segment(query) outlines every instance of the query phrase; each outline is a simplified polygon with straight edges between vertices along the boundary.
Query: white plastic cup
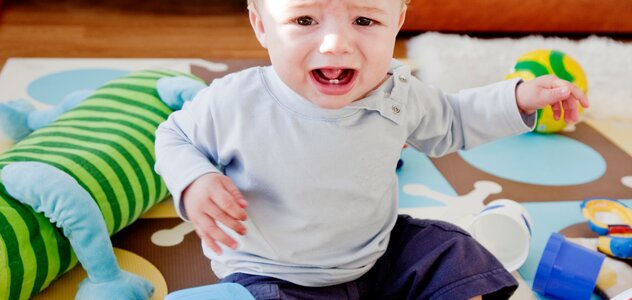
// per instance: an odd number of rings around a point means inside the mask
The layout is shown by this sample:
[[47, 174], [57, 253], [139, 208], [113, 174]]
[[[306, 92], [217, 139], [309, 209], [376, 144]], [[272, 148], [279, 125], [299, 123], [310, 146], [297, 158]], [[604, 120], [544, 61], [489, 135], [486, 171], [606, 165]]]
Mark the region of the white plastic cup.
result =
[[466, 227], [471, 235], [498, 259], [509, 272], [513, 272], [523, 265], [528, 256], [530, 247], [532, 222], [530, 217], [525, 208], [516, 201], [505, 199], [499, 199], [488, 203], [482, 211], [472, 219], [471, 223]]

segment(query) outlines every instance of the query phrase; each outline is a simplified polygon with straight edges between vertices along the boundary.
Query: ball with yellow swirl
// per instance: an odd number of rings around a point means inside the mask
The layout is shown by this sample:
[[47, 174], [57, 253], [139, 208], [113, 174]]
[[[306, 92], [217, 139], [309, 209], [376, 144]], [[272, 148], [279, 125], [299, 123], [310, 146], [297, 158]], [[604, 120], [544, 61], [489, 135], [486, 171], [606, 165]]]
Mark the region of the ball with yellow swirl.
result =
[[[506, 79], [519, 77], [526, 81], [530, 80], [543, 75], [551, 74], [575, 84], [579, 88], [585, 93], [587, 92], [587, 82], [585, 74], [578, 62], [568, 55], [560, 51], [544, 49], [529, 52], [519, 57], [514, 67], [513, 73], [509, 74]], [[562, 131], [567, 125], [563, 117], [563, 112], [559, 120], [553, 119], [553, 111], [550, 105], [542, 109], [538, 109], [538, 116], [536, 126], [534, 131], [542, 133], [552, 133]], [[580, 106], [580, 113], [584, 110]]]

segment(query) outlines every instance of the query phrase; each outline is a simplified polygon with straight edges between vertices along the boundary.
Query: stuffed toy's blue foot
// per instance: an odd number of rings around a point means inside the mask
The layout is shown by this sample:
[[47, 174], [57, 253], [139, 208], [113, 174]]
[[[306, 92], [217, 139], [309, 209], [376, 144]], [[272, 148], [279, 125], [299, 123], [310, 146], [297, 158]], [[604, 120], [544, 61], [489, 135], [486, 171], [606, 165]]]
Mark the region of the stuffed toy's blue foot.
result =
[[4, 103], [0, 103], [0, 127], [12, 141], [18, 141], [22, 139], [33, 131], [28, 126], [28, 116], [31, 112], [35, 111], [35, 107], [29, 102], [23, 99], [16, 99]]
[[[80, 285], [75, 299], [101, 299], [105, 300], [120, 299], [148, 299], [153, 293], [153, 285], [146, 280], [136, 275], [121, 270], [118, 266], [106, 225], [98, 206], [87, 191], [80, 186], [74, 178], [56, 168], [44, 163], [36, 162], [19, 162], [6, 165], [2, 170], [1, 177], [6, 190], [12, 197], [42, 213], [60, 228], [68, 239], [79, 261], [89, 276]], [[33, 185], [33, 181], [39, 184]]]
[[81, 282], [77, 293], [75, 296], [75, 300], [94, 300], [108, 300], [119, 299], [142, 300], [149, 299], [153, 293], [153, 287], [151, 283], [135, 274], [124, 271], [120, 271], [116, 277], [103, 281], [93, 281], [90, 277]]
[[28, 126], [32, 131], [47, 126], [64, 113], [75, 107], [92, 94], [95, 90], [89, 89], [77, 90], [65, 96], [60, 103], [48, 109], [31, 112], [28, 117]]
[[[76, 106], [91, 95], [95, 91], [86, 89], [73, 92], [64, 97], [60, 103], [48, 109], [37, 111], [31, 103], [23, 99], [15, 100], [4, 103], [0, 103], [0, 128], [4, 130], [8, 137], [15, 141], [21, 140], [33, 131], [40, 128], [47, 126], [63, 114]], [[179, 110], [185, 102], [191, 100], [200, 90], [206, 87], [204, 83], [185, 76], [179, 76], [175, 77], [164, 77], [157, 81], [157, 91], [162, 101], [173, 110]]]
[[23, 99], [12, 100], [5, 103], [0, 103], [0, 128], [14, 141], [19, 141], [35, 130], [48, 125], [64, 113], [78, 105], [82, 101], [92, 94], [95, 90], [79, 90], [69, 94], [58, 104], [48, 109], [37, 111], [33, 105], [28, 101]]
[[206, 87], [206, 85], [199, 81], [185, 76], [178, 76], [174, 77], [165, 77], [158, 80], [156, 88], [161, 100], [173, 110], [179, 110], [185, 102], [190, 100], [202, 89]]

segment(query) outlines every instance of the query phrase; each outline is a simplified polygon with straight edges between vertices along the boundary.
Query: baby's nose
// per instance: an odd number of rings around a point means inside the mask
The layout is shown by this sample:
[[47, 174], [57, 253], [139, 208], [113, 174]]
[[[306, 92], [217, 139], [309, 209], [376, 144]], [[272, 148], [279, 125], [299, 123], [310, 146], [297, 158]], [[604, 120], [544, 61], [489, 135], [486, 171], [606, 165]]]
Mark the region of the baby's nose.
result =
[[337, 32], [335, 33], [328, 33], [323, 36], [321, 44], [319, 49], [321, 53], [326, 54], [340, 55], [341, 54], [348, 54], [353, 52], [353, 46], [351, 38], [347, 35], [341, 32]]

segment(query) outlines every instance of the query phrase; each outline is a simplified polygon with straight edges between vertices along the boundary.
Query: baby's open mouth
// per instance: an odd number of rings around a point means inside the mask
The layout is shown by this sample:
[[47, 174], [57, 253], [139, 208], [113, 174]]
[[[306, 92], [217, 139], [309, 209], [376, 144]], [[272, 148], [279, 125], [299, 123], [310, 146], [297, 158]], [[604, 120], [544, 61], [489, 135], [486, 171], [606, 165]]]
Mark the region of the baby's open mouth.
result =
[[325, 85], [346, 85], [352, 81], [356, 72], [354, 69], [340, 68], [322, 68], [320, 69], [316, 69], [311, 71], [313, 78], [319, 83]]
[[354, 88], [356, 79], [357, 79], [359, 73], [357, 69], [345, 68], [327, 67], [325, 68], [319, 68], [310, 71], [310, 76], [315, 88], [322, 94], [332, 96], [338, 96], [347, 94]]

